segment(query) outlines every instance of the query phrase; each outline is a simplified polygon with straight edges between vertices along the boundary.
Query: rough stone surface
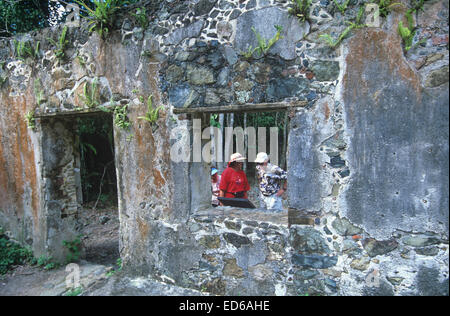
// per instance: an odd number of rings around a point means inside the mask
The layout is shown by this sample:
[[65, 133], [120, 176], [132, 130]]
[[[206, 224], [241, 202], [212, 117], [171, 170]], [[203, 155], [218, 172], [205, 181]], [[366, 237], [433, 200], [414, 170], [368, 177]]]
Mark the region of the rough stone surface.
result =
[[200, 20], [186, 27], [177, 29], [167, 37], [166, 42], [167, 44], [174, 45], [178, 44], [184, 39], [198, 36], [203, 27], [204, 23], [204, 22]]
[[308, 268], [323, 269], [329, 268], [335, 266], [337, 262], [337, 257], [333, 256], [308, 255], [304, 255], [294, 254], [292, 257], [292, 262], [297, 265]]
[[442, 240], [435, 236], [431, 235], [420, 234], [418, 235], [410, 235], [404, 236], [401, 240], [404, 244], [415, 247], [422, 247], [432, 245], [439, 244], [443, 241]]
[[278, 41], [273, 47], [271, 54], [278, 54], [283, 58], [290, 60], [296, 58], [295, 49], [295, 45], [309, 30], [309, 23], [299, 24], [298, 20], [288, 15], [287, 12], [274, 7], [257, 10], [253, 10], [243, 14], [237, 19], [237, 33], [235, 37], [234, 45], [238, 51], [247, 51], [249, 46], [257, 47], [257, 39], [251, 28], [254, 27], [261, 37], [269, 41], [276, 33], [276, 28], [267, 28], [267, 26], [279, 25], [283, 27], [282, 34], [285, 38]]
[[299, 228], [295, 229], [291, 229], [290, 234], [290, 241], [291, 245], [295, 251], [304, 254], [329, 254], [331, 251], [320, 233], [320, 232], [313, 228]]
[[[363, 224], [368, 233], [379, 239], [387, 239], [397, 226], [409, 231], [430, 231], [439, 232], [448, 236], [448, 212], [442, 211], [448, 208], [448, 124], [449, 120], [448, 95], [448, 85], [428, 91], [421, 88], [418, 76], [406, 62], [398, 40], [380, 30], [369, 30], [359, 32], [350, 40], [346, 71], [343, 82], [344, 88], [345, 113], [348, 129], [347, 133], [352, 135], [348, 151], [348, 162], [353, 175], [345, 193], [346, 211], [348, 219], [357, 224]], [[369, 148], [363, 146], [368, 143], [374, 144]], [[363, 136], [361, 130], [365, 131]]]
[[319, 203], [322, 187], [319, 180], [320, 166], [318, 155], [314, 149], [318, 141], [317, 136], [314, 132], [314, 121], [312, 116], [308, 113], [301, 113], [296, 115], [291, 121], [289, 142], [288, 163], [291, 167], [288, 176], [288, 183], [290, 184], [289, 197], [289, 206], [298, 209], [306, 209], [315, 210], [319, 208]]
[[319, 60], [312, 63], [311, 68], [315, 76], [315, 79], [321, 81], [332, 81], [337, 79], [340, 71], [339, 67], [339, 63], [335, 61], [329, 61]]
[[337, 233], [343, 236], [350, 236], [361, 233], [363, 231], [362, 230], [351, 223], [348, 219], [344, 218], [337, 218], [332, 222], [332, 226], [336, 231]]
[[363, 244], [364, 248], [371, 257], [374, 257], [380, 255], [384, 255], [392, 251], [398, 247], [398, 243], [394, 240], [390, 240], [378, 241], [374, 239], [365, 239], [364, 241], [363, 239]]

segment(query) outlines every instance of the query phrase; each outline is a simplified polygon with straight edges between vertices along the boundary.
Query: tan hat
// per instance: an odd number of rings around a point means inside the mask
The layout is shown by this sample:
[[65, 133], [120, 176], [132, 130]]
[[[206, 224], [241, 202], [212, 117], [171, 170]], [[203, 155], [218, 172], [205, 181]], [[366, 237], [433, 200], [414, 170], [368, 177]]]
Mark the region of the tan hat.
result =
[[269, 161], [269, 157], [268, 157], [267, 153], [263, 152], [259, 152], [255, 160], [255, 163], [264, 163]]
[[240, 154], [241, 153], [235, 153], [231, 155], [230, 159], [229, 163], [234, 162], [236, 161], [237, 162], [244, 161], [247, 159]]

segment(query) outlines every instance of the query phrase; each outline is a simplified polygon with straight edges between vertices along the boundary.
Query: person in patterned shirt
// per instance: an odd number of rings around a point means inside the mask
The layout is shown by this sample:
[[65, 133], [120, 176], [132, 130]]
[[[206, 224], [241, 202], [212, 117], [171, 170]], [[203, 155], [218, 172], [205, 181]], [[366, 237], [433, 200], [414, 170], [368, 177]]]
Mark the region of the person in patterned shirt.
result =
[[256, 161], [255, 160], [259, 185], [261, 201], [261, 207], [268, 209], [276, 209], [281, 210], [283, 209], [282, 202], [282, 196], [287, 188], [287, 172], [275, 165], [269, 163], [269, 158], [267, 154], [262, 152], [257, 155]]

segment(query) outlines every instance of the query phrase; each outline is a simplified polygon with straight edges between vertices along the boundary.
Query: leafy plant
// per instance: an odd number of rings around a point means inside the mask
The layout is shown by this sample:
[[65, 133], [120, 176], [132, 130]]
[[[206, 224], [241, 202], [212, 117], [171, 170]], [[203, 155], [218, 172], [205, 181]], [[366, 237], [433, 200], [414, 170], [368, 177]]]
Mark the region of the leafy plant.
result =
[[312, 0], [291, 0], [292, 4], [292, 7], [288, 9], [288, 13], [296, 17], [301, 21], [304, 21], [309, 19], [309, 12], [312, 2]]
[[0, 275], [4, 274], [8, 271], [15, 265], [23, 264], [33, 261], [33, 256], [31, 250], [23, 247], [17, 244], [12, 242], [0, 234]]
[[144, 29], [146, 29], [149, 23], [149, 21], [147, 17], [147, 13], [145, 8], [137, 8], [135, 13], [130, 14], [135, 17], [140, 26]]
[[[145, 115], [146, 116], [141, 116], [137, 118], [145, 120], [150, 123], [154, 130], [154, 125], [157, 121], [159, 117], [159, 111], [163, 109], [163, 105], [156, 108], [153, 107], [152, 95], [150, 95], [147, 100], [147, 111]], [[140, 99], [142, 103], [144, 101], [142, 95]]]
[[387, 16], [390, 12], [392, 7], [396, 6], [398, 5], [403, 6], [405, 5], [400, 2], [391, 2], [394, 0], [379, 0], [378, 6], [379, 8], [379, 15], [383, 17], [387, 17]]
[[34, 111], [30, 110], [25, 115], [25, 120], [27, 124], [28, 128], [34, 130], [35, 128], [35, 122]]
[[68, 253], [66, 257], [66, 263], [70, 263], [78, 261], [80, 256], [81, 248], [81, 241], [80, 236], [79, 236], [72, 241], [68, 241], [64, 240], [63, 242], [63, 246], [68, 249]]
[[[403, 21], [400, 21], [398, 25], [398, 32], [402, 39], [404, 43], [406, 52], [410, 50], [413, 46], [413, 40], [415, 36], [417, 29], [414, 25], [413, 13], [414, 14], [421, 10], [423, 11], [424, 1], [426, 0], [413, 0], [412, 6], [405, 14], [407, 21], [408, 25], [406, 26], [403, 25]], [[415, 45], [418, 45], [424, 41], [422, 40]]]
[[87, 151], [89, 149], [95, 154], [93, 155], [97, 155], [97, 151], [95, 147], [92, 145], [88, 143], [82, 142], [80, 142], [80, 147], [81, 147], [83, 151]]
[[273, 26], [275, 27], [277, 31], [274, 37], [272, 38], [267, 42], [267, 40], [263, 38], [262, 37], [256, 30], [253, 26], [252, 30], [257, 38], [258, 46], [254, 48], [251, 46], [248, 48], [247, 52], [243, 52], [242, 55], [246, 58], [251, 58], [255, 52], [258, 52], [260, 57], [261, 56], [266, 55], [270, 49], [278, 40], [282, 39], [281, 33], [283, 29], [281, 26], [277, 25]]
[[362, 17], [364, 12], [364, 8], [362, 7], [361, 7], [354, 22], [345, 21], [347, 25], [348, 23], [348, 27], [340, 34], [336, 40], [330, 35], [328, 34], [323, 34], [319, 36], [319, 37], [324, 39], [327, 44], [332, 48], [336, 48], [347, 36], [353, 29], [357, 29], [360, 28], [365, 27], [365, 25], [361, 23]]
[[82, 57], [78, 55], [76, 58], [78, 62], [81, 66], [82, 67], [84, 68], [86, 66], [86, 62]]
[[343, 0], [343, 2], [341, 5], [337, 0], [333, 0], [333, 1], [335, 5], [341, 13], [343, 15], [344, 15], [348, 5], [350, 1], [351, 0]]
[[14, 40], [15, 51], [16, 57], [22, 60], [27, 59], [25, 58], [29, 57], [33, 59], [35, 58], [39, 55], [39, 51], [40, 41], [36, 42], [34, 49], [29, 41], [20, 41]]
[[424, 5], [425, 0], [412, 0], [412, 8], [408, 10], [411, 12], [411, 13], [420, 11], [424, 11], [423, 7]]
[[79, 296], [83, 291], [82, 287], [76, 287], [78, 288], [71, 289], [63, 295], [66, 296], [71, 296], [71, 297], [75, 296]]
[[80, 99], [86, 104], [88, 108], [91, 108], [99, 106], [100, 104], [97, 98], [97, 94], [98, 86], [97, 78], [95, 78], [92, 83], [86, 82], [83, 89], [83, 95], [79, 95]]
[[34, 80], [34, 92], [36, 100], [37, 105], [40, 105], [42, 101], [44, 92], [41, 87], [41, 83], [39, 78]]
[[[49, 26], [51, 10], [49, 10], [50, 5], [48, 1], [24, 0], [16, 1], [18, 0], [2, 0], [0, 3], [0, 37], [11, 36], [20, 33], [26, 33], [35, 29], [43, 28]], [[52, 19], [55, 18], [59, 20], [61, 19], [52, 15]]]
[[129, 129], [131, 125], [127, 115], [128, 115], [128, 104], [121, 106], [116, 106], [114, 110], [114, 124], [118, 127], [124, 129]]
[[93, 3], [94, 8], [89, 7], [83, 0], [75, 0], [75, 2], [84, 7], [87, 12], [89, 21], [88, 24], [90, 26], [89, 31], [90, 32], [96, 31], [101, 37], [105, 37], [109, 32], [113, 26], [114, 14], [124, 2], [120, 0], [91, 0], [92, 5]]
[[66, 46], [69, 42], [66, 38], [67, 30], [67, 26], [65, 26], [58, 40], [58, 42], [55, 42], [53, 39], [49, 38], [48, 39], [56, 48], [55, 52], [55, 56], [60, 60], [64, 58], [65, 54], [65, 50]]
[[218, 123], [218, 119], [219, 115], [217, 114], [211, 114], [210, 119], [210, 126], [217, 127], [217, 128], [221, 128], [221, 125], [219, 121]]
[[115, 270], [114, 268], [105, 275], [108, 277], [109, 277], [113, 275], [117, 272], [120, 272], [122, 270], [123, 262], [122, 264], [122, 259], [120, 258], [119, 257], [116, 261], [116, 266]]
[[38, 267], [42, 267], [46, 270], [50, 270], [55, 268], [58, 266], [55, 262], [51, 261], [54, 259], [50, 256], [50, 257], [43, 255], [37, 259], [36, 263]]

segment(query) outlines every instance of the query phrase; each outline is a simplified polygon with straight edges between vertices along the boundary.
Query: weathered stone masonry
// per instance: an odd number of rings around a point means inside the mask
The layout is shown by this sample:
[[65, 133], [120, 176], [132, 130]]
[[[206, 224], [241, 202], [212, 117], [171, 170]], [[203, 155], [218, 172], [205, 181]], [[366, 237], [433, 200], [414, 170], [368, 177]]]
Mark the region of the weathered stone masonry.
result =
[[[61, 242], [76, 236], [79, 195], [78, 151], [74, 137], [73, 117], [95, 113], [100, 109], [87, 109], [81, 97], [86, 82], [98, 81], [97, 98], [107, 108], [111, 102], [128, 106], [131, 129], [114, 128], [115, 154], [118, 182], [120, 223], [120, 252], [126, 268], [132, 273], [149, 274], [168, 282], [224, 295], [306, 295], [448, 295], [448, 1], [429, 0], [415, 18], [418, 28], [415, 43], [426, 40], [406, 53], [396, 28], [406, 9], [399, 7], [382, 20], [381, 28], [363, 28], [355, 31], [333, 51], [318, 37], [326, 32], [337, 37], [366, 1], [351, 0], [344, 17], [329, 0], [313, 1], [309, 22], [300, 22], [287, 14], [288, 1], [260, 0], [194, 0], [190, 1], [164, 1], [151, 9], [151, 25], [144, 31], [127, 13], [116, 19], [117, 29], [103, 39], [80, 28], [69, 28], [70, 47], [66, 50], [66, 59], [58, 61], [47, 38], [59, 36], [63, 26], [23, 35], [16, 40], [40, 41], [39, 57], [20, 61], [15, 54], [13, 40], [0, 41], [0, 76], [7, 78], [0, 89], [0, 223], [15, 239], [32, 246], [36, 256], [43, 254], [64, 258]], [[271, 213], [261, 210], [208, 210], [208, 165], [201, 163], [175, 163], [170, 160], [171, 131], [180, 126], [190, 127], [189, 114], [174, 115], [172, 110], [295, 101], [305, 101], [305, 106], [290, 112], [290, 132], [287, 157], [289, 176], [289, 213]], [[274, 24], [283, 26], [283, 39], [276, 43], [267, 56], [245, 59], [239, 53], [257, 45], [252, 26], [267, 40], [275, 34]], [[164, 106], [156, 130], [137, 117], [145, 115], [146, 107], [138, 98], [153, 95], [154, 104]], [[28, 129], [24, 117], [29, 110], [36, 115], [36, 129]]]

